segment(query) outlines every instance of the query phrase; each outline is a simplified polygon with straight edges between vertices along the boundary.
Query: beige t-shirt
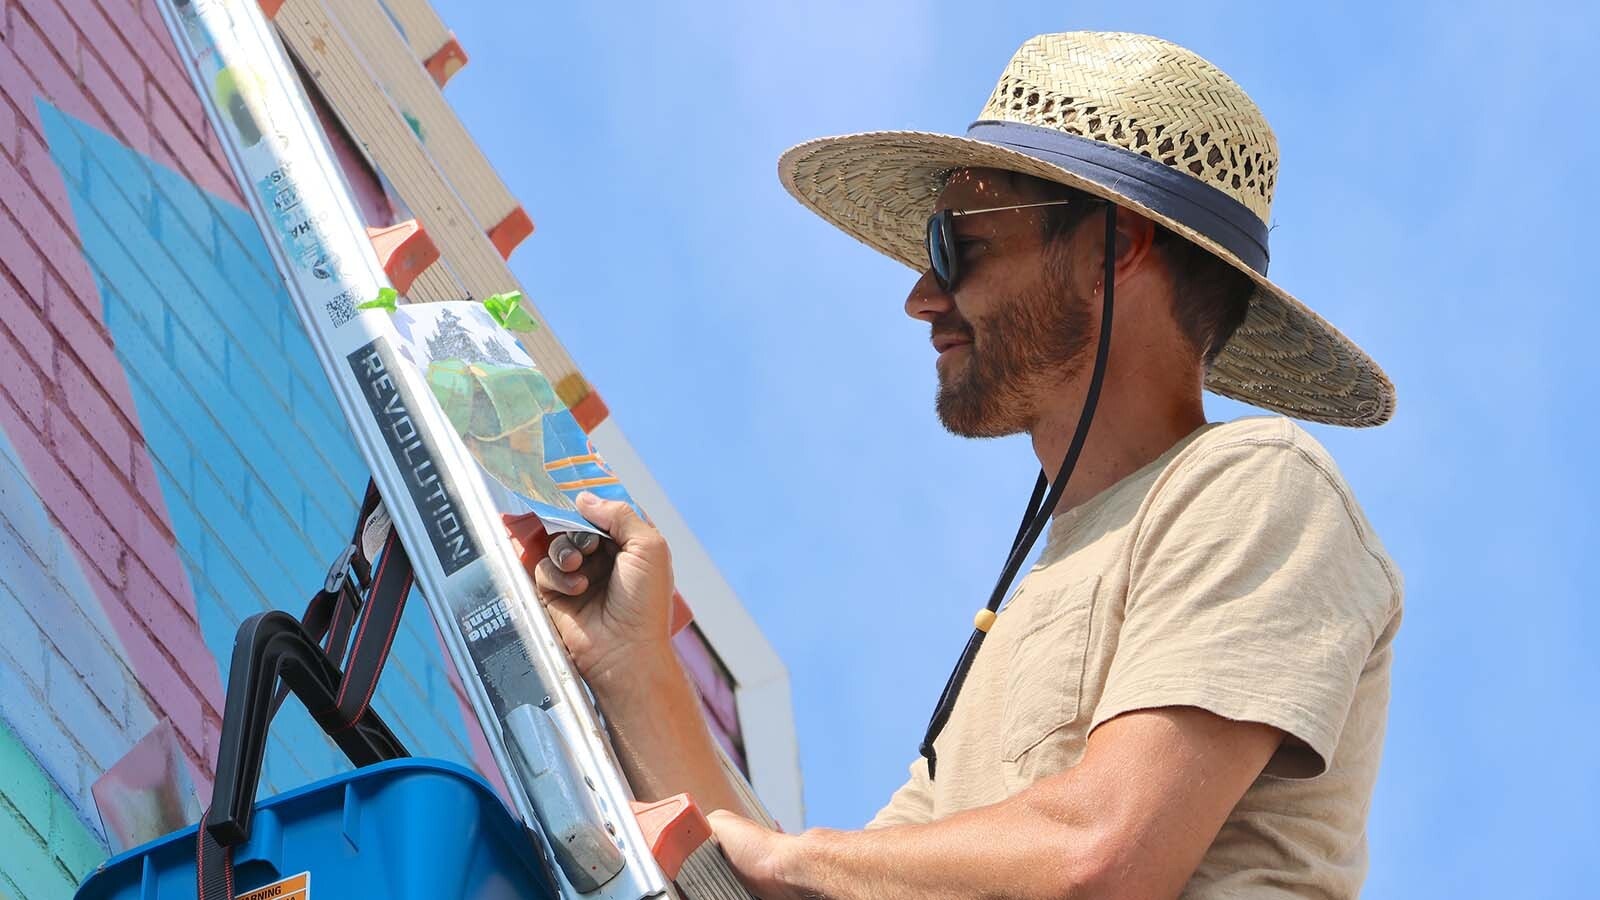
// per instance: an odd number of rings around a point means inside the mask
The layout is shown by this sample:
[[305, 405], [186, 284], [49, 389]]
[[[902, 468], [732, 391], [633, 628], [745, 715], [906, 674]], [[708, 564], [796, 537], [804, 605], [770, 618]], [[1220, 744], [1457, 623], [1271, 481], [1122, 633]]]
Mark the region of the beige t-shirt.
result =
[[1348, 898], [1357, 896], [1367, 868], [1365, 822], [1381, 755], [1394, 636], [1401, 617], [1401, 579], [1325, 450], [1294, 422], [1272, 416], [1201, 428], [1149, 465], [1052, 522], [1046, 549], [995, 621], [937, 745], [938, 779], [930, 783], [924, 760], [868, 827], [924, 822], [999, 801], [1079, 762], [1092, 729], [1121, 713], [1164, 706], [1193, 706], [1231, 719], [1271, 724], [1289, 736], [1228, 818], [1182, 894], [1186, 898]]

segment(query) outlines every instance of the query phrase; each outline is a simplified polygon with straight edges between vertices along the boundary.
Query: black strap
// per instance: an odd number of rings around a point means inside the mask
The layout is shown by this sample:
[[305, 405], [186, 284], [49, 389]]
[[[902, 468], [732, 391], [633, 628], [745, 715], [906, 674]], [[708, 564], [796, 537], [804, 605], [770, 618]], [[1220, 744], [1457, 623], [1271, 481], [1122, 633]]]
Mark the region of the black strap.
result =
[[393, 643], [414, 578], [412, 565], [396, 532], [391, 529], [376, 568], [335, 703], [334, 729], [329, 734], [355, 726], [369, 712], [371, 699]]
[[[312, 637], [336, 663], [342, 663], [350, 633], [362, 608], [362, 592], [369, 588], [371, 581], [371, 564], [363, 551], [363, 535], [366, 524], [382, 501], [374, 483], [369, 480], [350, 542], [331, 566], [321, 589], [311, 598], [301, 618], [302, 625]], [[274, 717], [289, 693], [287, 686], [282, 686], [274, 697], [269, 718]]]
[[[998, 610], [1028, 553], [1049, 522], [1082, 452], [1099, 399], [1109, 354], [1114, 292], [1116, 249], [1116, 205], [1106, 204], [1103, 310], [1095, 364], [1075, 432], [1055, 481], [1045, 494], [1046, 473], [1041, 472], [1011, 550], [986, 606], [989, 613]], [[919, 748], [921, 755], [926, 759], [930, 781], [935, 777], [937, 756], [934, 744], [947, 724], [970, 668], [987, 634], [986, 630], [975, 627], [942, 692]]]
[[[412, 566], [395, 532], [389, 532], [375, 572], [360, 550], [363, 528], [380, 500], [370, 482], [351, 545], [343, 551], [301, 621], [282, 611], [261, 612], [241, 623], [233, 648], [211, 805], [200, 821], [196, 855], [196, 883], [199, 900], [233, 900], [232, 848], [246, 840], [264, 755], [268, 727], [283, 699], [292, 691], [355, 766], [361, 766], [408, 755], [404, 746], [370, 706], [413, 582]], [[339, 667], [352, 631], [356, 634], [344, 672]]]

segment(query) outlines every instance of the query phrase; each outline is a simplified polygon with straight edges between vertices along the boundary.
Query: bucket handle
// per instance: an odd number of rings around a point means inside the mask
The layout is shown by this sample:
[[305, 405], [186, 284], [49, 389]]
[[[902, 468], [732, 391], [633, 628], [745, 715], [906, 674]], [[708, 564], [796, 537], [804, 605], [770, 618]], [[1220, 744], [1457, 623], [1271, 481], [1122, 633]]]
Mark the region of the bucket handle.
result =
[[206, 831], [223, 847], [234, 846], [248, 839], [254, 802], [260, 779], [277, 682], [282, 680], [356, 767], [409, 755], [403, 745], [373, 709], [367, 708], [357, 720], [347, 724], [339, 715], [338, 703], [341, 671], [291, 614], [275, 610], [252, 615], [240, 627], [234, 643], [211, 805], [205, 820]]

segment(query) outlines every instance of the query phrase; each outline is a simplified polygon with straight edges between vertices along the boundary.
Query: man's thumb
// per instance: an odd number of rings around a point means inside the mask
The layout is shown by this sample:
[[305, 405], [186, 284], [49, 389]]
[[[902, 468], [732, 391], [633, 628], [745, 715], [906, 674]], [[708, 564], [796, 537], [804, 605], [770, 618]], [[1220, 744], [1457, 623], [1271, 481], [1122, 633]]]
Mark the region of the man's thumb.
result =
[[577, 497], [579, 512], [589, 521], [611, 536], [620, 547], [652, 535], [654, 530], [637, 515], [629, 504], [621, 501], [605, 500], [592, 493], [585, 491]]

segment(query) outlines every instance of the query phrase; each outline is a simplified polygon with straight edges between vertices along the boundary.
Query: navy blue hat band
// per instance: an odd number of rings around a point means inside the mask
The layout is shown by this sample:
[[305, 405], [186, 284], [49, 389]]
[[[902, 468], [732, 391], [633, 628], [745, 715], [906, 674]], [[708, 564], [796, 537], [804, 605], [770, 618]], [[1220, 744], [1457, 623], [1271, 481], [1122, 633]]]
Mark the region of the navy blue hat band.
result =
[[1266, 225], [1242, 203], [1211, 185], [1137, 153], [1113, 145], [1035, 125], [982, 119], [968, 128], [967, 137], [1013, 150], [1059, 167], [1112, 190], [1203, 235], [1229, 251], [1258, 274], [1265, 275], [1269, 258]]

